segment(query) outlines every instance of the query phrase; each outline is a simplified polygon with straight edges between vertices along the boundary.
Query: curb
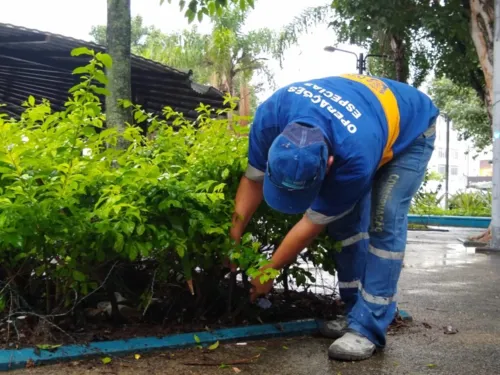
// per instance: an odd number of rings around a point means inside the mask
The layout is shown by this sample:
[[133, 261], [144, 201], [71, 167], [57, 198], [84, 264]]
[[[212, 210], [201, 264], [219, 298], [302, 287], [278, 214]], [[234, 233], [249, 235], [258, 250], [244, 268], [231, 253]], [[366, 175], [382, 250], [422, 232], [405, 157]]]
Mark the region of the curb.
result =
[[[123, 356], [132, 354], [171, 349], [178, 349], [200, 345], [212, 344], [217, 341], [224, 342], [243, 339], [248, 340], [253, 340], [277, 337], [309, 335], [318, 332], [318, 324], [316, 320], [301, 320], [290, 322], [221, 329], [210, 332], [205, 331], [167, 336], [161, 338], [153, 337], [136, 338], [102, 342], [95, 342], [85, 345], [67, 345], [59, 347], [55, 351], [37, 350], [30, 348], [11, 350], [0, 350], [0, 371], [6, 371], [25, 368], [28, 363], [35, 365], [49, 364], [67, 361], [74, 361], [96, 357]], [[195, 334], [199, 339], [199, 343], [195, 341]]]
[[490, 254], [500, 255], [500, 249], [496, 248], [491, 248], [485, 245], [486, 246], [478, 247], [475, 249], [476, 253], [488, 254], [492, 255]]
[[484, 217], [451, 216], [422, 215], [418, 215], [408, 214], [408, 224], [418, 224], [436, 226], [455, 227], [478, 228], [488, 228], [492, 218]]

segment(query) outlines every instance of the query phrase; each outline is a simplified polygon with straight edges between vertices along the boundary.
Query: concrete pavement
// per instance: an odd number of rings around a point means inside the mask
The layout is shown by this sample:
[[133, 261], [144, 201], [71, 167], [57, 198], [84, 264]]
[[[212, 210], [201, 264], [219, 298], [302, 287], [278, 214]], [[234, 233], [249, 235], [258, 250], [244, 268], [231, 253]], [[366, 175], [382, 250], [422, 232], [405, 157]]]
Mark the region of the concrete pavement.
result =
[[[475, 231], [453, 228], [450, 232], [410, 232], [404, 268], [400, 283], [400, 307], [410, 312], [414, 319], [413, 323], [389, 336], [387, 348], [368, 360], [356, 363], [337, 362], [328, 360], [327, 351], [330, 341], [322, 338], [304, 337], [285, 340], [273, 340], [248, 343], [244, 346], [225, 344], [213, 352], [205, 353], [199, 350], [192, 350], [146, 355], [137, 360], [132, 357], [113, 360], [112, 364], [104, 366], [99, 360], [16, 371], [14, 374], [128, 374], [229, 374], [233, 373], [289, 375], [310, 374], [316, 375], [327, 374], [345, 375], [364, 374], [448, 374], [452, 375], [469, 374], [500, 374], [500, 255], [475, 254], [473, 250], [467, 251], [456, 238], [464, 239]], [[254, 358], [251, 364], [237, 364], [222, 368], [215, 366], [187, 366], [185, 362], [223, 363]], [[456, 334], [444, 334], [444, 328], [450, 325], [457, 330]]]

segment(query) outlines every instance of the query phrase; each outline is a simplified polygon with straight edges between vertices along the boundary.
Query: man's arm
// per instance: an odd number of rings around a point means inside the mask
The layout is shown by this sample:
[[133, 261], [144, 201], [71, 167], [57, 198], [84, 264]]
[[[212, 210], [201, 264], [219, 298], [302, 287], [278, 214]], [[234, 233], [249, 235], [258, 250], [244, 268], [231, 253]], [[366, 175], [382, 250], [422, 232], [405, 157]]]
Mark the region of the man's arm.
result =
[[[286, 236], [277, 250], [274, 254], [269, 264], [265, 266], [260, 270], [270, 269], [268, 268], [279, 270], [295, 261], [299, 253], [311, 243], [319, 235], [326, 225], [318, 224], [313, 223], [305, 214], [304, 216], [290, 231]], [[250, 299], [253, 303], [259, 295], [264, 295], [270, 292], [273, 284], [273, 279], [266, 281], [268, 282], [261, 283], [260, 278], [257, 277], [251, 281], [253, 286], [250, 292]]]
[[302, 219], [289, 231], [273, 256], [270, 263], [266, 268], [271, 268], [279, 270], [295, 261], [299, 253], [305, 248], [312, 243], [313, 240], [322, 232], [326, 225], [318, 224], [313, 223], [305, 214]]
[[254, 181], [245, 176], [241, 179], [235, 199], [235, 210], [232, 221], [232, 227], [230, 233], [231, 238], [238, 243], [240, 240], [247, 225], [263, 199], [263, 183], [260, 181]]

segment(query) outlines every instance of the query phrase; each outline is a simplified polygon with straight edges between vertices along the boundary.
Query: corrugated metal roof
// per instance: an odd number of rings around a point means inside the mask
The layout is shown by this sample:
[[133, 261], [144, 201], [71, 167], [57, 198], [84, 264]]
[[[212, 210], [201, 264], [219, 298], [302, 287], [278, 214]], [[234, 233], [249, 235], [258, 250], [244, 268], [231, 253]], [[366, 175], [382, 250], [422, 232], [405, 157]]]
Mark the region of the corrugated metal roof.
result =
[[[105, 47], [89, 42], [60, 35], [8, 24], [0, 23], [0, 102], [8, 105], [1, 110], [17, 116], [23, 109], [20, 104], [30, 95], [50, 100], [55, 109], [62, 109], [68, 96], [68, 90], [79, 81], [79, 77], [72, 74], [73, 69], [88, 63], [88, 56], [73, 57], [69, 54], [73, 48], [86, 47], [97, 52], [105, 52]], [[191, 81], [191, 72], [183, 71], [134, 55], [131, 60], [132, 72], [132, 90], [134, 102], [142, 105], [149, 112], [160, 112], [164, 106], [169, 106], [193, 120], [197, 115], [194, 110], [201, 103], [208, 104], [216, 108], [223, 108], [223, 93], [213, 87], [198, 84]]]

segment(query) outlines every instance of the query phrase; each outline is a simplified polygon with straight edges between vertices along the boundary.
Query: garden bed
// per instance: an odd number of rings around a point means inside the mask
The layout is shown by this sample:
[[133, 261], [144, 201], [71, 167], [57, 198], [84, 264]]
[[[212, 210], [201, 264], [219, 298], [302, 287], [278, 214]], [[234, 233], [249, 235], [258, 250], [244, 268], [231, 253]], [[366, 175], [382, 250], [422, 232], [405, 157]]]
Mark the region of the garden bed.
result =
[[285, 294], [283, 291], [275, 291], [262, 301], [254, 304], [250, 304], [248, 289], [240, 283], [233, 289], [232, 308], [228, 308], [230, 280], [225, 279], [213, 290], [217, 291], [200, 304], [200, 296], [192, 295], [187, 287], [182, 285], [165, 286], [164, 292], [158, 291], [155, 295], [164, 295], [164, 298], [156, 299], [147, 307], [134, 307], [130, 300], [121, 301], [121, 294], [118, 298], [121, 322], [110, 314], [110, 303], [106, 300], [107, 294], [97, 292], [67, 315], [42, 316], [33, 314], [21, 315], [17, 313], [8, 319], [4, 317], [0, 330], [0, 345], [2, 349], [10, 349], [43, 345], [58, 345], [95, 342], [142, 337], [161, 337], [174, 334], [243, 326], [285, 322], [306, 319], [333, 319], [344, 310], [334, 295], [326, 295], [292, 291]]

